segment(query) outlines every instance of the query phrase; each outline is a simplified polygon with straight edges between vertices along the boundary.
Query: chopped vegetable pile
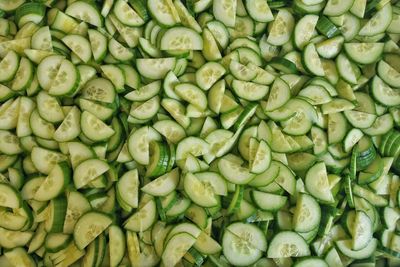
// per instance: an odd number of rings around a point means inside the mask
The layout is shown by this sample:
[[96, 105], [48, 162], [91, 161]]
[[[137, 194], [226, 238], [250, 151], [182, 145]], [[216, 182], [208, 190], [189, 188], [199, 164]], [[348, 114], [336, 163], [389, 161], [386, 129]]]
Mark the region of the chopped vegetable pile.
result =
[[134, 267], [173, 266], [345, 267], [400, 266], [400, 0], [39, 0], [0, 0], [0, 267], [62, 266], [105, 267], [130, 266]]

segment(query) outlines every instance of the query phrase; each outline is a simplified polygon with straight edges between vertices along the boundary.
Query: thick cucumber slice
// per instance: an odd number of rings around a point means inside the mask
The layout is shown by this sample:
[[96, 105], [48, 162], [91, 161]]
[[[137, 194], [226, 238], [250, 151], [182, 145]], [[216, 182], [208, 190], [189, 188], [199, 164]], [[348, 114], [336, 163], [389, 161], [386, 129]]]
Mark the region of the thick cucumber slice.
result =
[[53, 96], [51, 96], [44, 91], [41, 91], [37, 96], [37, 110], [40, 116], [41, 117], [47, 121], [53, 123], [57, 123], [63, 120], [64, 118], [64, 114], [60, 104], [57, 98]]
[[72, 191], [67, 193], [67, 201], [68, 199], [67, 207], [64, 224], [63, 228], [63, 232], [69, 234], [73, 233], [75, 224], [82, 215], [90, 210], [91, 208], [90, 204], [86, 198], [80, 193], [75, 191]]
[[344, 114], [347, 119], [354, 127], [359, 128], [361, 129], [370, 127], [373, 124], [377, 117], [375, 114], [371, 114], [364, 112], [351, 110], [348, 110], [344, 111]]
[[358, 76], [357, 72], [358, 68], [359, 67], [355, 66], [343, 53], [336, 58], [336, 62], [339, 74], [343, 79], [352, 84], [357, 84]]
[[111, 225], [112, 219], [106, 214], [95, 211], [90, 211], [81, 216], [77, 222], [75, 226], [74, 233], [73, 232], [74, 240], [76, 245], [79, 249], [83, 249], [87, 246], [97, 237]]
[[227, 227], [222, 238], [222, 245], [223, 253], [227, 259], [231, 264], [241, 266], [253, 264], [255, 262], [261, 257], [263, 252], [267, 250], [267, 245], [266, 240], [264, 235], [260, 229], [253, 225], [241, 223], [233, 223]]
[[71, 241], [72, 239], [71, 235], [64, 234], [60, 233], [52, 233], [46, 236], [45, 245], [46, 251], [48, 251], [51, 253], [55, 253], [67, 247]]
[[326, 267], [330, 266], [326, 261], [317, 257], [307, 257], [305, 258], [300, 260], [296, 262], [293, 266], [296, 267], [300, 267], [315, 266]]
[[34, 147], [31, 153], [32, 161], [36, 169], [40, 172], [48, 175], [53, 168], [58, 162], [66, 161], [67, 157], [64, 155], [60, 153], [50, 150], [39, 147]]
[[185, 159], [190, 155], [197, 157], [207, 154], [209, 151], [209, 144], [203, 140], [197, 137], [192, 136], [184, 139], [177, 145], [176, 152], [176, 159], [177, 161]]
[[269, 245], [267, 256], [270, 258], [275, 258], [298, 257], [310, 256], [310, 251], [308, 246], [304, 239], [301, 236], [294, 232], [288, 231], [282, 231], [275, 235]]

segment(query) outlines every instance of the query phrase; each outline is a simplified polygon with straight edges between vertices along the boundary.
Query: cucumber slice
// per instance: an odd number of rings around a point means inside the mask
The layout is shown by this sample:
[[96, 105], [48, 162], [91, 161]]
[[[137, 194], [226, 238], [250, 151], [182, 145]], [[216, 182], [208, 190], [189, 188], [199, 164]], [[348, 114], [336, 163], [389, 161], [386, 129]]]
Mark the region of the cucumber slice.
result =
[[10, 50], [2, 59], [0, 62], [0, 68], [1, 72], [0, 77], [0, 82], [6, 82], [12, 80], [16, 74], [20, 63], [20, 59], [17, 53], [12, 50]]
[[222, 238], [222, 247], [224, 255], [231, 264], [240, 266], [253, 264], [255, 262], [261, 257], [263, 252], [266, 251], [267, 247], [266, 240], [262, 231], [258, 228], [256, 226], [242, 223], [233, 223], [227, 227], [225, 232]]
[[293, 217], [293, 227], [296, 232], [302, 233], [310, 231], [319, 225], [321, 220], [321, 211], [320, 207], [318, 203], [314, 198], [307, 194], [300, 194], [297, 199], [296, 208]]
[[393, 89], [385, 83], [377, 76], [375, 76], [372, 81], [372, 86], [371, 84], [372, 91], [372, 95], [377, 101], [383, 105], [388, 106], [394, 106], [399, 105], [400, 101], [400, 96], [398, 91]]
[[297, 257], [302, 257], [310, 255], [310, 251], [307, 244], [303, 238], [295, 232], [289, 231], [282, 231], [275, 235], [272, 240], [270, 244], [266, 255], [270, 258], [276, 258]]
[[237, 2], [233, 0], [224, 0], [220, 1], [216, 0], [213, 0], [213, 14], [217, 20], [218, 20], [225, 24], [225, 26], [229, 27], [233, 27], [235, 26], [236, 18]]
[[377, 241], [374, 237], [368, 244], [366, 247], [360, 250], [356, 251], [351, 249], [352, 240], [344, 240], [336, 241], [335, 244], [338, 250], [345, 255], [354, 259], [364, 259], [369, 257], [376, 249], [377, 245]]
[[99, 11], [97, 10], [96, 6], [84, 1], [76, 1], [69, 5], [65, 11], [66, 14], [77, 19], [84, 21], [94, 26], [98, 27], [102, 27], [103, 25], [103, 21]]
[[278, 46], [285, 44], [289, 40], [292, 33], [295, 25], [295, 21], [293, 16], [292, 15], [289, 11], [285, 9], [281, 9], [276, 16], [269, 31], [269, 36], [268, 34], [267, 42], [273, 45]]
[[317, 163], [307, 171], [305, 182], [306, 189], [310, 194], [316, 198], [321, 201], [330, 203], [334, 202], [334, 198], [330, 189], [326, 169], [325, 163], [321, 162], [322, 163]]
[[75, 226], [74, 233], [73, 232], [74, 240], [76, 245], [79, 249], [83, 249], [87, 246], [97, 237], [111, 225], [112, 221], [110, 217], [106, 214], [94, 211], [90, 211], [81, 216], [77, 222]]
[[372, 16], [368, 22], [363, 26], [359, 32], [359, 35], [366, 36], [371, 36], [376, 35], [385, 31], [389, 26], [392, 20], [392, 7], [390, 4], [386, 4], [386, 5]]
[[47, 201], [56, 197], [63, 192], [63, 191], [68, 185], [70, 180], [71, 172], [66, 162], [60, 162], [54, 166], [54, 167], [50, 172], [46, 178], [37, 190], [34, 199], [40, 201]]
[[383, 51], [384, 45], [383, 43], [345, 43], [344, 48], [346, 52], [350, 59], [351, 59], [357, 63], [364, 64], [370, 64], [376, 62], [380, 57]]
[[150, 199], [145, 205], [141, 207], [127, 219], [124, 223], [124, 228], [125, 228], [131, 231], [140, 232], [145, 231], [150, 228], [156, 219], [157, 211], [156, 204], [154, 200]]
[[352, 231], [353, 240], [352, 243], [352, 250], [356, 250], [357, 251], [365, 248], [371, 242], [373, 233], [373, 226], [371, 221], [367, 214], [362, 211], [357, 211], [354, 219], [354, 223]]

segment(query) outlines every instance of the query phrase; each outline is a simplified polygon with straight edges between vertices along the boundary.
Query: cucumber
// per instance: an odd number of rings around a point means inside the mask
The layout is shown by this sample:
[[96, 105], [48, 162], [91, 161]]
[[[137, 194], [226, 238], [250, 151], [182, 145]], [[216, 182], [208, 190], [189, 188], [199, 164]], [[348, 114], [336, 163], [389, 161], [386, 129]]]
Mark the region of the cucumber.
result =
[[10, 266], [209, 266], [397, 266], [400, 237], [398, 233], [400, 168], [400, 112], [400, 68], [397, 42], [400, 10], [397, 1], [335, 0], [191, 0], [21, 1], [2, 0], [0, 6], [0, 176], [0, 266]]

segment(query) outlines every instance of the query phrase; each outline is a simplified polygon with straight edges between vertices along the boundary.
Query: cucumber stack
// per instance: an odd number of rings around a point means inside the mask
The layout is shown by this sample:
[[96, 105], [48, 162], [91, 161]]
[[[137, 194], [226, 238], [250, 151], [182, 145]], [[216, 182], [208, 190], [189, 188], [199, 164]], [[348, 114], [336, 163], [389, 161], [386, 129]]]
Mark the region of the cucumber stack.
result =
[[0, 0], [0, 266], [27, 267], [36, 266], [131, 267], [172, 266], [238, 266], [289, 267], [400, 266], [400, 49], [400, 0], [34, 0]]

